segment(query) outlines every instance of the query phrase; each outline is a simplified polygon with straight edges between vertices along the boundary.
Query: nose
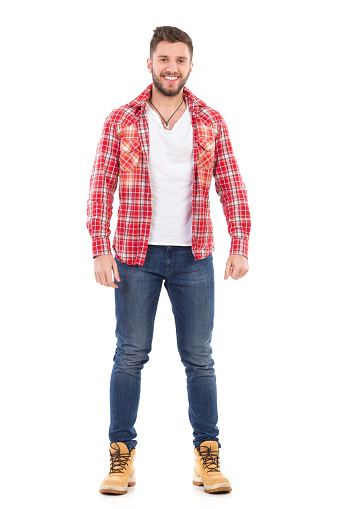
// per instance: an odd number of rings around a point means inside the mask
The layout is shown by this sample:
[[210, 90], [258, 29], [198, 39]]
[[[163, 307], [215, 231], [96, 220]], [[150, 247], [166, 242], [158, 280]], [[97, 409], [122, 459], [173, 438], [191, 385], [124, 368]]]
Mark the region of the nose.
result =
[[170, 62], [169, 62], [167, 67], [166, 69], [166, 73], [171, 74], [179, 74], [176, 62], [174, 61]]

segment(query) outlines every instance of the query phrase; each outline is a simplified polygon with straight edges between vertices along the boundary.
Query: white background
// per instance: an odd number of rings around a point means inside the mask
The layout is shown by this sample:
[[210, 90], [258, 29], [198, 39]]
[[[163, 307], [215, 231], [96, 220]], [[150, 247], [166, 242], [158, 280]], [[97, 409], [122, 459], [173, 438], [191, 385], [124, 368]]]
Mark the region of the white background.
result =
[[[286, 1], [159, 2], [69, 1], [51, 2], [15, 2], [2, 9], [1, 36], [2, 57], [1, 102], [1, 290], [2, 294], [1, 343], [1, 496], [6, 507], [109, 507], [145, 507], [178, 506], [251, 508], [338, 507], [338, 336], [337, 317], [338, 268], [338, 41], [334, 2]], [[136, 486], [125, 496], [104, 496], [97, 490], [109, 470], [109, 383], [115, 346], [114, 291], [95, 282], [90, 237], [86, 227], [86, 205], [95, 152], [105, 118], [114, 109], [137, 97], [152, 80], [145, 65], [154, 28], [163, 25], [177, 26], [192, 36], [194, 68], [186, 87], [225, 117], [238, 165], [247, 187], [252, 221], [248, 274], [238, 281], [222, 279], [231, 243], [224, 215], [212, 179], [211, 210], [216, 246], [214, 253], [216, 292], [215, 324], [212, 341], [218, 385], [221, 471], [232, 481], [233, 493], [214, 496], [193, 485], [193, 434], [189, 423], [185, 375], [176, 347], [174, 320], [166, 290], [161, 293], [150, 360], [142, 372], [141, 398], [137, 423]], [[116, 192], [111, 227], [115, 231], [118, 196]]]

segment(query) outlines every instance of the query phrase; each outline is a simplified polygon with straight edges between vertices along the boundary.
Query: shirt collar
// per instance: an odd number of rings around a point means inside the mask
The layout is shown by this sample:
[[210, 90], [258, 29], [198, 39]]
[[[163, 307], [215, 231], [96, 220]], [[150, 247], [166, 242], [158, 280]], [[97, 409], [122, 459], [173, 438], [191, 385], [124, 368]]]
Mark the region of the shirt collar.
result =
[[[206, 103], [195, 96], [188, 88], [184, 86], [183, 89], [183, 95], [190, 112], [194, 112], [199, 113], [200, 109], [201, 108], [206, 106]], [[142, 93], [128, 104], [128, 106], [136, 108], [140, 108], [140, 113], [145, 111], [146, 105], [149, 98], [151, 94], [152, 88], [153, 83], [150, 83], [145, 89]]]

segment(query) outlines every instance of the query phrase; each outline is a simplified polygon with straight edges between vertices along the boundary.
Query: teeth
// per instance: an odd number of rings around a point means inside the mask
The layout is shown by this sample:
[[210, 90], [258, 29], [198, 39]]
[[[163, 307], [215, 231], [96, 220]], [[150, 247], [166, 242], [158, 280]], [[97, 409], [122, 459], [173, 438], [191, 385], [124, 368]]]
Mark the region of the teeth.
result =
[[177, 77], [164, 77], [165, 79], [170, 80], [175, 80], [179, 78]]

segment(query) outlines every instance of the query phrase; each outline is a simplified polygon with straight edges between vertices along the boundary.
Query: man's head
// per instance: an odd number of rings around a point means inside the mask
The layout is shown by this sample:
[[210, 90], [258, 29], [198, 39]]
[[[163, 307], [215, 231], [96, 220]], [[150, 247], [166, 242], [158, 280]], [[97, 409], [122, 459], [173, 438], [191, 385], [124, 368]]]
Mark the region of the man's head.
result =
[[[181, 91], [188, 79], [193, 67], [192, 56], [193, 58], [193, 46], [191, 38], [183, 31], [175, 27], [167, 26], [155, 28], [150, 45], [150, 58], [147, 59], [147, 67], [152, 76], [154, 86], [163, 94], [167, 96], [172, 96], [176, 95]], [[174, 77], [177, 79], [171, 80], [167, 77]]]

